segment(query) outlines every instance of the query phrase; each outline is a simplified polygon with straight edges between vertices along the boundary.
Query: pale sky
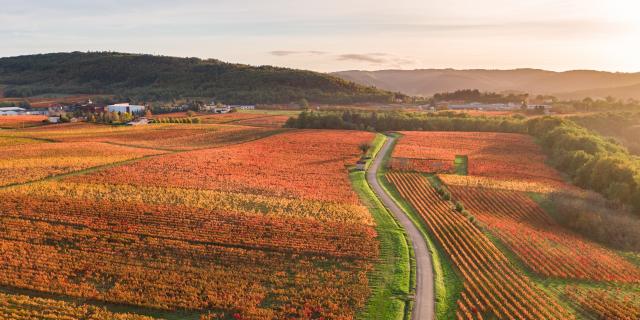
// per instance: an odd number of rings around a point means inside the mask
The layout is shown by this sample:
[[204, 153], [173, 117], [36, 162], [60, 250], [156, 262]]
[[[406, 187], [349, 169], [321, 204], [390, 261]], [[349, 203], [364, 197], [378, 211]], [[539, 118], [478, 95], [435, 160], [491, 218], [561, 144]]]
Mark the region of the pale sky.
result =
[[491, 69], [536, 68], [555, 70], [590, 69], [631, 72], [640, 72], [640, 1], [626, 0], [568, 0], [562, 1], [540, 0], [515, 1], [497, 0], [454, 0], [440, 1], [418, 0], [322, 0], [318, 1], [292, 0], [104, 0], [0, 0], [0, 57], [37, 53], [79, 51], [112, 51], [159, 54], [185, 57], [216, 58], [224, 61], [257, 65], [267, 64], [320, 71], [437, 68], [487, 68]]

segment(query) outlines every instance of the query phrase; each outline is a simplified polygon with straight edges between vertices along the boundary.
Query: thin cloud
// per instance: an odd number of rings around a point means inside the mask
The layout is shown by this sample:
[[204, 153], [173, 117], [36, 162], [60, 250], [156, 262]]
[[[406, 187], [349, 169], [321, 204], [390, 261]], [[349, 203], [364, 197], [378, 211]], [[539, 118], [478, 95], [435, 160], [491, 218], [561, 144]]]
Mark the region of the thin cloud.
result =
[[416, 62], [412, 59], [405, 57], [399, 57], [391, 54], [385, 53], [378, 53], [356, 54], [353, 53], [349, 54], [341, 54], [336, 56], [336, 60], [341, 61], [351, 61], [368, 63], [378, 65], [384, 65], [392, 67], [402, 68], [404, 66], [410, 65], [414, 65]]
[[275, 50], [277, 51], [270, 51], [269, 54], [276, 56], [286, 56], [294, 54], [295, 54], [299, 53], [295, 51]]
[[323, 55], [327, 52], [310, 50], [308, 51], [300, 51], [280, 50], [276, 50], [274, 51], [270, 51], [269, 54], [276, 56], [281, 56], [298, 55], [302, 54], [315, 55]]
[[342, 54], [337, 56], [337, 60], [342, 61], [350, 61], [367, 62], [375, 64], [383, 64], [388, 62], [388, 59], [384, 58], [387, 54], [374, 53], [372, 54]]

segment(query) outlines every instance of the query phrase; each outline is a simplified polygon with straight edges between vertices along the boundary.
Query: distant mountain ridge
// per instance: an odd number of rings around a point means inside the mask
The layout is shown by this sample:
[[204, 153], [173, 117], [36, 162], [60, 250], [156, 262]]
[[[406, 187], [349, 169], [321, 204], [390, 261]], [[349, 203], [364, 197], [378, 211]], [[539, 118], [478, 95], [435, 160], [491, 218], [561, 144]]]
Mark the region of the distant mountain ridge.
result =
[[111, 52], [70, 52], [0, 58], [0, 85], [6, 97], [21, 97], [48, 94], [116, 94], [142, 100], [166, 100], [185, 97], [214, 97], [226, 103], [290, 103], [305, 98], [313, 102], [336, 103], [361, 102], [385, 102], [393, 100], [395, 94], [370, 87], [365, 87], [328, 74], [268, 66], [255, 66], [227, 63], [212, 59], [184, 58]]
[[586, 97], [599, 98], [604, 98], [609, 95], [623, 99], [633, 98], [640, 99], [640, 73], [617, 73], [600, 71], [580, 70], [558, 72], [535, 69], [494, 70], [476, 69], [464, 70], [446, 69], [423, 69], [419, 70], [396, 70], [362, 71], [356, 70], [336, 72], [331, 74], [364, 85], [377, 87], [382, 89], [420, 96], [430, 96], [436, 93], [452, 91], [463, 89], [478, 89], [482, 91], [501, 92], [524, 92], [532, 94], [550, 94], [565, 99], [581, 99]]

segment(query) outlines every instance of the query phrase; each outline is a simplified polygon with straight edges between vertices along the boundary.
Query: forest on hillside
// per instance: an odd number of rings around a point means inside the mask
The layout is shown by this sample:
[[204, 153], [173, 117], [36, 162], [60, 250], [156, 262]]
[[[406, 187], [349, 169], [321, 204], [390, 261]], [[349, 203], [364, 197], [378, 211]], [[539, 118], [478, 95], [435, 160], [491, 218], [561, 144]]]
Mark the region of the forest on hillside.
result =
[[314, 102], [329, 103], [388, 102], [404, 96], [373, 88], [362, 86], [327, 74], [267, 66], [252, 66], [227, 63], [211, 59], [185, 58], [109, 52], [72, 52], [0, 58], [0, 84], [6, 97], [25, 97], [49, 94], [115, 94], [145, 101], [178, 99], [185, 97], [211, 97], [229, 103], [245, 104], [268, 103], [288, 103], [305, 99]]

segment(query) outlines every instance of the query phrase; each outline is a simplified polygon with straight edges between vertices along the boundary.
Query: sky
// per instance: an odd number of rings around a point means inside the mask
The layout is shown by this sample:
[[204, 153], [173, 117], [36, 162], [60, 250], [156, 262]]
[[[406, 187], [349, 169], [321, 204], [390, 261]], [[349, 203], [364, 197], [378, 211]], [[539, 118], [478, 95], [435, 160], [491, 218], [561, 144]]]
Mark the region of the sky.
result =
[[111, 51], [158, 54], [185, 57], [213, 58], [229, 62], [257, 65], [273, 65], [327, 72], [345, 70], [416, 69], [441, 68], [472, 69], [479, 68], [490, 69], [535, 68], [559, 71], [585, 69], [627, 72], [640, 72], [640, 1], [628, 0], [536, 0], [518, 1], [496, 0], [453, 0], [441, 1], [419, 0], [185, 0], [92, 0], [0, 0], [0, 57], [39, 53], [79, 51]]

